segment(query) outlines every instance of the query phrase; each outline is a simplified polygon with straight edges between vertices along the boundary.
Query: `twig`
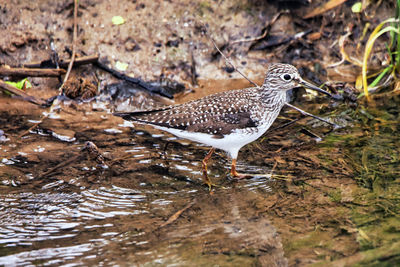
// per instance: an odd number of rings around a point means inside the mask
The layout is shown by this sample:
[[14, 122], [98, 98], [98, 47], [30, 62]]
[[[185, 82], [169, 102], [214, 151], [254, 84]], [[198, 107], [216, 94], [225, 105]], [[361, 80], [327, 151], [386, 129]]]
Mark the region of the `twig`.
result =
[[98, 67], [108, 72], [119, 79], [129, 82], [138, 86], [150, 92], [159, 94], [168, 98], [172, 100], [173, 96], [167, 92], [161, 87], [155, 86], [150, 85], [152, 84], [147, 83], [140, 79], [128, 76], [113, 69], [104, 64], [97, 60], [96, 64]]
[[67, 72], [64, 78], [63, 84], [60, 86], [59, 91], [59, 95], [61, 95], [63, 90], [62, 90], [64, 85], [68, 79], [73, 65], [76, 54], [76, 49], [77, 29], [77, 17], [79, 2], [79, 0], [75, 0], [74, 3], [74, 9], [73, 28], [73, 33], [72, 48], [72, 52], [71, 59], [68, 66]]
[[[64, 80], [62, 84], [59, 89], [59, 95], [61, 95], [63, 90], [62, 90], [65, 83], [68, 79], [70, 73], [74, 62], [76, 51], [75, 52], [76, 48], [77, 30], [77, 14], [79, 4], [79, 0], [75, 0], [74, 3], [74, 20], [72, 48], [72, 54]], [[53, 108], [54, 100], [51, 106], [50, 105], [49, 111], [47, 114], [42, 117], [40, 121], [36, 123], [26, 131], [19, 136], [21, 137], [23, 136], [35, 128], [45, 120], [53, 110]], [[68, 164], [79, 157], [80, 156], [76, 156], [76, 157], [70, 159], [65, 162], [61, 163], [48, 171], [42, 174], [40, 177], [47, 175], [56, 169], [60, 167], [62, 167]], [[43, 105], [47, 104], [45, 101]]]
[[227, 63], [231, 65], [234, 69], [235, 70], [243, 77], [252, 84], [257, 87], [259, 87], [256, 83], [251, 80], [245, 75], [229, 60], [222, 52], [218, 47], [214, 40], [213, 39], [208, 33], [206, 25], [203, 23], [204, 32], [207, 37], [211, 40], [214, 46], [221, 55], [225, 60]]
[[63, 69], [50, 69], [30, 68], [10, 68], [0, 67], [0, 76], [27, 77], [56, 77], [66, 73], [67, 72]]
[[[75, 58], [74, 62], [74, 66], [78, 66], [87, 64], [91, 63], [95, 63], [98, 61], [99, 55], [97, 54], [89, 56], [84, 56], [77, 58]], [[71, 59], [69, 60], [61, 60], [59, 63], [59, 64], [61, 68], [65, 68], [69, 63], [70, 65]]]
[[185, 211], [194, 205], [196, 201], [194, 200], [188, 204], [183, 208], [179, 210], [170, 217], [169, 218], [169, 219], [158, 227], [159, 228], [165, 227], [166, 226], [172, 223], [179, 218], [180, 215]]
[[42, 123], [43, 119], [43, 117], [40, 121], [36, 122], [28, 129], [23, 132], [19, 135], [18, 134], [18, 139], [22, 138], [24, 136], [29, 133], [34, 129], [41, 123]]
[[42, 99], [38, 99], [16, 88], [15, 87], [8, 84], [1, 80], [0, 81], [0, 90], [8, 92], [21, 97], [25, 100], [37, 105], [42, 106], [43, 106], [47, 103]]
[[[78, 66], [87, 64], [91, 63], [95, 63], [98, 61], [99, 55], [95, 54], [97, 55], [85, 56], [79, 57], [74, 59], [74, 66]], [[45, 60], [43, 61], [24, 64], [23, 67], [28, 68], [40, 68], [44, 66], [49, 67], [54, 67], [55, 69], [56, 65], [50, 60]], [[60, 68], [67, 68], [71, 61], [71, 59], [66, 59], [68, 60], [62, 60], [58, 61]]]
[[288, 122], [281, 125], [277, 127], [272, 129], [273, 130], [278, 130], [286, 127], [291, 125], [292, 124], [293, 124], [300, 120], [300, 118], [296, 118], [296, 119], [291, 120]]
[[352, 63], [352, 64], [357, 66], [362, 67], [362, 62], [356, 58], [350, 57], [345, 50], [345, 44], [347, 39], [352, 33], [351, 29], [346, 29], [348, 30], [345, 35], [340, 36], [338, 43], [339, 45], [340, 51], [342, 58], [339, 62], [333, 63], [328, 66], [328, 68], [333, 68], [337, 66], [346, 62], [346, 61]]
[[334, 127], [334, 129], [336, 129], [340, 128], [340, 126], [327, 120], [312, 114], [305, 111], [301, 109], [286, 102], [285, 105], [300, 112], [301, 114], [312, 117], [328, 124]]
[[317, 134], [313, 132], [312, 131], [307, 129], [303, 127], [304, 128], [300, 129], [300, 132], [306, 135], [308, 135], [308, 136], [317, 140], [322, 140], [322, 137], [321, 137]]
[[81, 157], [81, 155], [77, 155], [63, 162], [62, 162], [54, 167], [43, 173], [36, 178], [42, 178], [47, 176], [52, 173], [58, 169], [66, 166], [77, 160]]

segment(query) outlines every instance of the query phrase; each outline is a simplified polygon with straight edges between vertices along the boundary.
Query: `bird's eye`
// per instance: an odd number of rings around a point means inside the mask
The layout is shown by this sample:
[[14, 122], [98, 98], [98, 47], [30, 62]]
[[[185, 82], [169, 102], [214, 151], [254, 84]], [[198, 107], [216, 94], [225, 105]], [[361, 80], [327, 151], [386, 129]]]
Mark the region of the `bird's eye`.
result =
[[292, 80], [292, 76], [289, 74], [284, 74], [283, 76], [282, 74], [282, 79], [286, 81], [288, 81]]

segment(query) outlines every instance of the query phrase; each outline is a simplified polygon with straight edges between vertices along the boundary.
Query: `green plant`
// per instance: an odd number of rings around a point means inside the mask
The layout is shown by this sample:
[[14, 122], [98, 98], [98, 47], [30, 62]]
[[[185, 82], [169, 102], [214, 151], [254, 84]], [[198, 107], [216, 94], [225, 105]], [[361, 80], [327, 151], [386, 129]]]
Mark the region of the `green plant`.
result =
[[[383, 85], [384, 86], [388, 84], [392, 80], [396, 78], [396, 72], [400, 72], [400, 0], [397, 0], [396, 13], [395, 18], [390, 18], [384, 21], [377, 26], [371, 34], [366, 44], [363, 61], [362, 68], [362, 77], [363, 91], [365, 96], [369, 99], [369, 92], [380, 83], [384, 80]], [[375, 79], [368, 85], [367, 77], [367, 73], [368, 61], [370, 55], [374, 44], [376, 39], [389, 31], [391, 38], [390, 44], [388, 46], [389, 64], [384, 68], [374, 75]], [[384, 25], [388, 25], [387, 26], [383, 28]], [[384, 81], [385, 76], [386, 78]]]

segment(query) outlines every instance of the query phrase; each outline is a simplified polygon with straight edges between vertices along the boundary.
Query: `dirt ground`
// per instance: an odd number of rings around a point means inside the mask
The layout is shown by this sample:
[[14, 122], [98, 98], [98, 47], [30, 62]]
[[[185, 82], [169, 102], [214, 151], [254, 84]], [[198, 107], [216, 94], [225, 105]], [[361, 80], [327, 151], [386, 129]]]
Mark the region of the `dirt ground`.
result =
[[[391, 157], [390, 168], [399, 162], [397, 157], [377, 149], [370, 141], [388, 135], [384, 150], [390, 147], [398, 156], [399, 146], [393, 144], [399, 129], [389, 122], [399, 119], [395, 109], [399, 100], [396, 94], [385, 100], [385, 108], [389, 106], [386, 122], [369, 118], [354, 100], [354, 82], [361, 68], [348, 63], [338, 64], [343, 58], [342, 43], [346, 52], [356, 59], [362, 54], [363, 32], [366, 21], [376, 26], [382, 18], [391, 17], [394, 4], [387, 0], [371, 4], [363, 15], [351, 13], [351, 1], [311, 19], [302, 18], [318, 6], [315, 0], [311, 5], [301, 4], [308, 1], [116, 1], [79, 1], [76, 57], [98, 55], [101, 62], [115, 69], [119, 63], [127, 63], [125, 74], [161, 85], [168, 81], [183, 85], [173, 100], [141, 90], [113, 95], [109, 86], [119, 80], [92, 64], [73, 68], [71, 78], [78, 85], [87, 82], [94, 90], [95, 98], [81, 102], [82, 93], [73, 99], [53, 103], [52, 108], [44, 108], [5, 94], [0, 95], [0, 212], [0, 264], [33, 264], [134, 265], [259, 266], [295, 266], [314, 265], [351, 266], [355, 264], [393, 264], [399, 257], [397, 236], [379, 239], [381, 232], [367, 228], [377, 222], [386, 224], [385, 233], [398, 233], [398, 223], [390, 213], [399, 210], [390, 202], [397, 198], [393, 187], [384, 187], [393, 198], [387, 199], [361, 182], [358, 177], [372, 174], [363, 168], [370, 157], [360, 156], [357, 149], [384, 158]], [[302, 89], [293, 94], [295, 105], [315, 114], [326, 117], [345, 127], [336, 130], [286, 108], [265, 136], [240, 150], [238, 167], [243, 171], [272, 174], [272, 178], [256, 178], [238, 182], [228, 178], [229, 159], [221, 152], [210, 163], [210, 175], [218, 186], [211, 195], [201, 181], [200, 162], [206, 153], [206, 148], [149, 128], [129, 125], [111, 114], [111, 110], [140, 109], [163, 104], [180, 103], [216, 92], [250, 86], [217, 52], [209, 38], [203, 31], [204, 25], [221, 50], [250, 78], [260, 84], [269, 62], [288, 62], [298, 67], [303, 77], [317, 84], [325, 82], [333, 93], [347, 94], [344, 101], [338, 102], [321, 97], [307, 97]], [[68, 59], [72, 51], [73, 1], [0, 1], [0, 63], [14, 67], [50, 59], [52, 42], [59, 58]], [[29, 78], [33, 86], [25, 92], [46, 100], [58, 94], [60, 78]], [[378, 52], [372, 59], [371, 68], [380, 65], [384, 60]], [[87, 142], [95, 143], [103, 157], [92, 153]], [[112, 23], [113, 16], [122, 16], [126, 22], [118, 26]], [[298, 122], [282, 128], [283, 124], [299, 118]], [[385, 45], [377, 43], [377, 50]]]

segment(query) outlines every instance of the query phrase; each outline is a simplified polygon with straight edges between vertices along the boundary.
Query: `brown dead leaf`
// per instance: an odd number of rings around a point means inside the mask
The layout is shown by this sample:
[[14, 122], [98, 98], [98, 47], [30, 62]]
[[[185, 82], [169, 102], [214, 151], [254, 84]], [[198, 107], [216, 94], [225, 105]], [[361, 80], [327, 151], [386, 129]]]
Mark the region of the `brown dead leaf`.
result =
[[321, 6], [316, 8], [306, 15], [305, 14], [304, 19], [306, 19], [314, 17], [318, 15], [320, 15], [327, 11], [336, 7], [347, 1], [348, 0], [331, 0]]
[[312, 34], [307, 35], [307, 39], [310, 41], [314, 41], [320, 39], [322, 35], [321, 32], [313, 32], [315, 33], [310, 33]]

